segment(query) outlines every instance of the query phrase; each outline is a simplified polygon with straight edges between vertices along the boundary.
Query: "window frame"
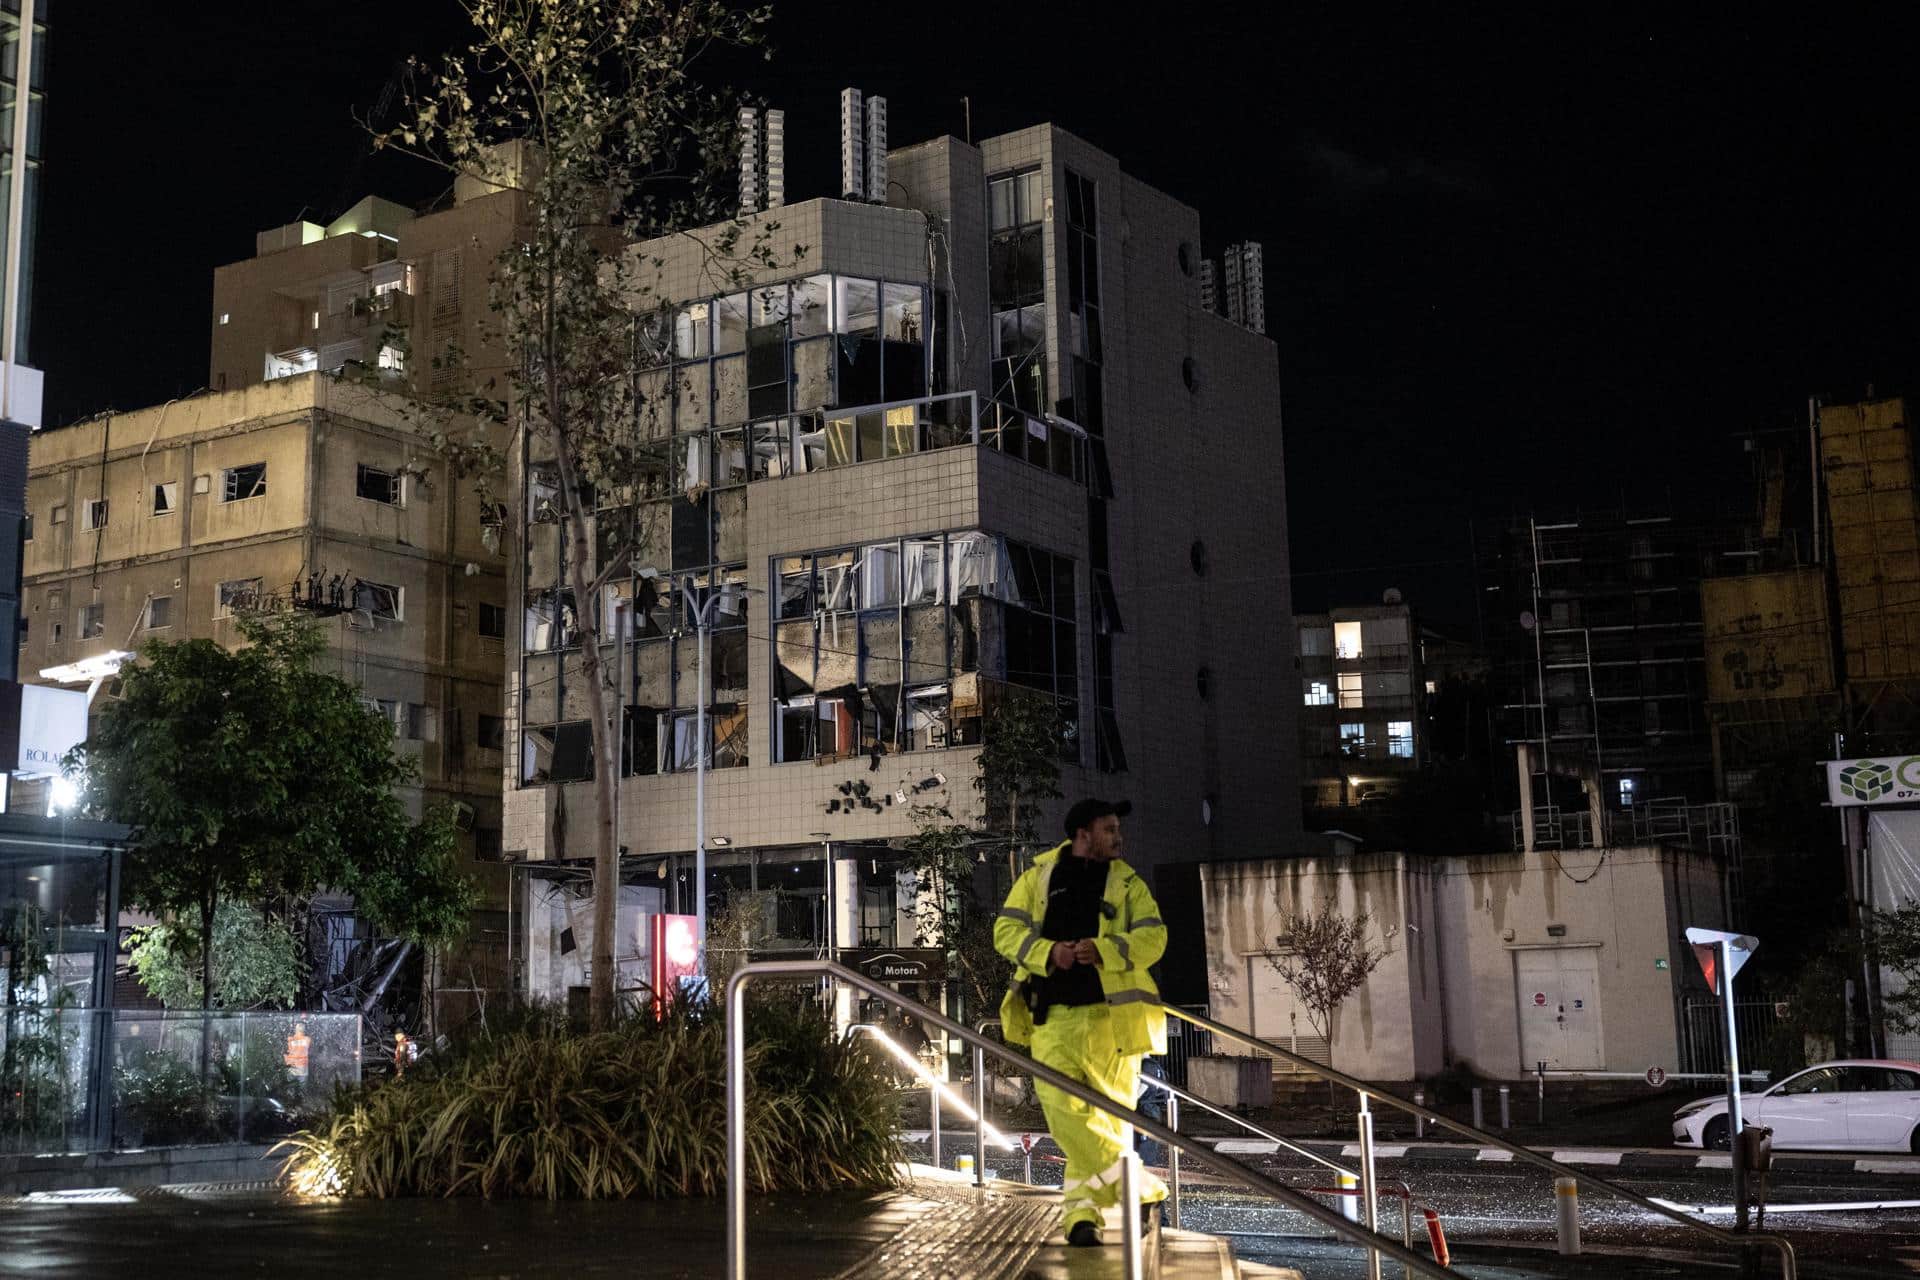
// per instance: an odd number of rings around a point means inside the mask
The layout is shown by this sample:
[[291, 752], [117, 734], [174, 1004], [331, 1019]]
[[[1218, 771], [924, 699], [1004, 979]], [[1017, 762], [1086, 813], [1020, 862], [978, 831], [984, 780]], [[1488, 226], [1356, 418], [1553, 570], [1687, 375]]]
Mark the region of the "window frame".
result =
[[[268, 464], [266, 460], [222, 468], [221, 496], [219, 501], [223, 505], [251, 500], [268, 495]], [[250, 491], [243, 494], [237, 493], [242, 475], [258, 467], [258, 474]]]

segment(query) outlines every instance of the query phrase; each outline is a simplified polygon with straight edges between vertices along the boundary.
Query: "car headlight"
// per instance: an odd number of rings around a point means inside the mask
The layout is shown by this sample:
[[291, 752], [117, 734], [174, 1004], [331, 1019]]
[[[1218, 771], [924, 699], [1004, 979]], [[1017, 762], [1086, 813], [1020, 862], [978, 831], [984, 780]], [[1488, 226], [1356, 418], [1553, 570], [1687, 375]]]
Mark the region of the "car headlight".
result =
[[1697, 1114], [1711, 1106], [1717, 1101], [1715, 1098], [1696, 1101], [1688, 1104], [1675, 1111], [1673, 1116], [1674, 1120], [1681, 1120]]

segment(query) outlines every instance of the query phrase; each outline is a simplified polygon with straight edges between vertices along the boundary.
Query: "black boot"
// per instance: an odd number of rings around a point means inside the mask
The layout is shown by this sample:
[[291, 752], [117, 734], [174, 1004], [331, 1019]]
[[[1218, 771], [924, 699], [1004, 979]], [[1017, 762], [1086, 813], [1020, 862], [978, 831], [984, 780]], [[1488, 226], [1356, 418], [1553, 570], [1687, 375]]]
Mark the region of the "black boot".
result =
[[1075, 1247], [1097, 1247], [1101, 1242], [1099, 1230], [1093, 1222], [1084, 1220], [1075, 1223], [1066, 1236], [1068, 1244]]

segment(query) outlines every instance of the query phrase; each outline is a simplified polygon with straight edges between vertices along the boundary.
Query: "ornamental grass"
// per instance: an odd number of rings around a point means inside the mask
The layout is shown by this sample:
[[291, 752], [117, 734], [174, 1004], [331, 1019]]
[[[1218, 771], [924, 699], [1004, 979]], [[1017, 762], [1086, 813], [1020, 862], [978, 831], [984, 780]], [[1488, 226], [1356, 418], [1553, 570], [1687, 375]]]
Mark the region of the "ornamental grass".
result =
[[[681, 1003], [656, 1022], [650, 1011], [629, 1017], [609, 1032], [577, 1032], [550, 1008], [528, 1009], [412, 1066], [403, 1077], [340, 1090], [327, 1114], [274, 1149], [287, 1152], [281, 1178], [304, 1194], [382, 1198], [412, 1196], [566, 1199], [670, 1198], [718, 1194], [727, 1182], [724, 1019], [707, 1004]], [[746, 1147], [750, 1188], [759, 1193], [878, 1189], [896, 1182], [895, 1103], [885, 1068], [860, 1045], [841, 1042], [812, 1003], [771, 995], [755, 1001], [748, 1017]]]

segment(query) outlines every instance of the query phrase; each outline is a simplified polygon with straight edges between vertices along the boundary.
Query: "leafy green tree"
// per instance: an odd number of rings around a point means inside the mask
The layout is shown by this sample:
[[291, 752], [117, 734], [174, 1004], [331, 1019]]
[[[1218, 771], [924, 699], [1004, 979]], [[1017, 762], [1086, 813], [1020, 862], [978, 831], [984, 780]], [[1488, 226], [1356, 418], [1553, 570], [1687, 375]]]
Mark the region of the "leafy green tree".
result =
[[[611, 642], [616, 611], [601, 607], [602, 593], [629, 574], [650, 523], [639, 518], [640, 499], [666, 496], [671, 482], [658, 436], [665, 405], [636, 401], [636, 318], [667, 308], [658, 287], [661, 262], [621, 251], [634, 242], [712, 225], [726, 217], [735, 128], [731, 103], [697, 84], [693, 64], [711, 48], [754, 45], [770, 11], [741, 9], [720, 0], [462, 0], [472, 28], [467, 47], [430, 70], [413, 61], [397, 126], [374, 129], [374, 144], [521, 196], [525, 225], [493, 267], [495, 325], [480, 345], [499, 353], [500, 369], [483, 371], [426, 434], [487, 496], [504, 463], [493, 442], [505, 435], [526, 441], [531, 465], [551, 480], [543, 517], [559, 525], [569, 620], [577, 636], [592, 746], [592, 811], [587, 828], [596, 863], [590, 1009], [596, 1030], [613, 1024], [618, 860], [614, 823], [619, 753]], [[749, 263], [774, 266], [768, 238], [779, 223], [764, 220], [751, 238], [737, 220], [716, 233], [688, 236], [704, 253], [715, 285], [738, 287]], [[476, 392], [505, 382], [505, 395], [493, 400]]]
[[200, 931], [183, 922], [166, 922], [134, 931], [130, 962], [143, 988], [170, 1008], [214, 1007], [238, 1010], [290, 1006], [297, 994], [301, 968], [301, 943], [284, 919], [271, 919], [245, 903], [225, 899], [217, 904], [213, 935], [213, 996], [207, 999]]
[[316, 624], [305, 618], [243, 616], [238, 623], [247, 644], [229, 652], [207, 639], [149, 644], [140, 663], [123, 671], [120, 695], [98, 712], [89, 738], [64, 763], [83, 784], [82, 800], [88, 814], [130, 826], [137, 851], [126, 862], [124, 893], [129, 903], [163, 917], [192, 922], [198, 928], [202, 1008], [215, 1003], [215, 931], [220, 901], [304, 900], [323, 887], [354, 894], [372, 921], [400, 937], [429, 944], [456, 936], [475, 902], [475, 886], [451, 864], [441, 814], [411, 825], [395, 789], [417, 777], [414, 763], [393, 753], [391, 723], [367, 704], [356, 686], [313, 666], [324, 645]]

